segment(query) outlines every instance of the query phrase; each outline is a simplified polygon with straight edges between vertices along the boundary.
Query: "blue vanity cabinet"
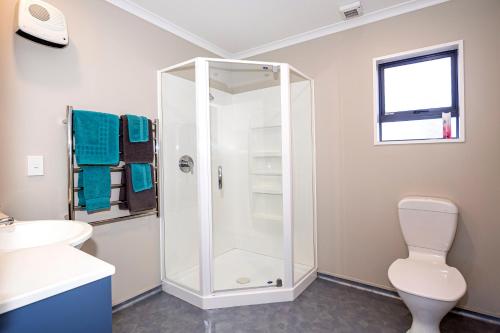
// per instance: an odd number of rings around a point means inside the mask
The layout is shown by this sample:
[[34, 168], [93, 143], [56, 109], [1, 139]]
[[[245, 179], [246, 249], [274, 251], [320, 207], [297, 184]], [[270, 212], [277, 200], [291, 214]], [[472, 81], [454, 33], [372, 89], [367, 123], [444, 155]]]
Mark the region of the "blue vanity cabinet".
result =
[[112, 327], [111, 276], [109, 276], [67, 291], [7, 312], [0, 315], [0, 333], [112, 333]]

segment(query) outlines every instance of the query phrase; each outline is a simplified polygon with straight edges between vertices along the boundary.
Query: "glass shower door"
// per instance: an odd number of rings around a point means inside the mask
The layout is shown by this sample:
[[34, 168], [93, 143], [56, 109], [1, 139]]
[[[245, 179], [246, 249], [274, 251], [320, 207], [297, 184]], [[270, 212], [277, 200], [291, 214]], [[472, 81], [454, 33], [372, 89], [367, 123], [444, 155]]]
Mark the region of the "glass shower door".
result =
[[291, 156], [292, 170], [292, 183], [293, 203], [292, 208], [293, 220], [293, 270], [294, 284], [298, 283], [315, 268], [315, 228], [314, 221], [315, 217], [314, 188], [314, 143], [312, 101], [312, 81], [301, 74], [292, 69], [290, 73], [290, 112], [292, 152]]
[[212, 217], [212, 290], [217, 291], [266, 287], [282, 285], [284, 273], [282, 205], [281, 102], [279, 66], [218, 61], [209, 61], [210, 90], [210, 109]]
[[[162, 134], [162, 142], [168, 143], [162, 146], [162, 165], [165, 165], [163, 177], [163, 188], [167, 189], [161, 197], [163, 210], [164, 226], [164, 277], [170, 282], [195, 292], [201, 292], [200, 269], [200, 230], [198, 186], [197, 135], [196, 130], [197, 126], [195, 98], [196, 94], [195, 79], [195, 64], [191, 62], [184, 65], [173, 68], [161, 74], [161, 100], [163, 129]], [[183, 161], [190, 161], [193, 168], [188, 170], [181, 167]]]

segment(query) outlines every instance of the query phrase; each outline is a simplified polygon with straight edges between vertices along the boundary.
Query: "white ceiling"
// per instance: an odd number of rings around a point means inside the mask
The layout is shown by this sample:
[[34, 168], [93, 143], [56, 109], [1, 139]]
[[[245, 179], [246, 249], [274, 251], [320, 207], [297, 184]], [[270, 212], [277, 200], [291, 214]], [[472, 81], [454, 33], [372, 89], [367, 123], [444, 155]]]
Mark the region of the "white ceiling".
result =
[[351, 3], [356, 0], [162, 0], [106, 0], [124, 9], [213, 52], [224, 57], [242, 58], [346, 29], [415, 10], [446, 1], [447, 0], [362, 0], [363, 16], [345, 21], [339, 11], [339, 6]]

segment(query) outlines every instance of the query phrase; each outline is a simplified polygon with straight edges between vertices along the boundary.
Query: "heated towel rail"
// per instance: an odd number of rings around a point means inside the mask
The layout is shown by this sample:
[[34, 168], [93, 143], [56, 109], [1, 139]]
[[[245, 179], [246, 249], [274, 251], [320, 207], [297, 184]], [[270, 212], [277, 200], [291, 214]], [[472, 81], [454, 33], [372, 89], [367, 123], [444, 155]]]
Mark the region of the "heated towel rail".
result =
[[[75, 212], [80, 211], [85, 211], [85, 207], [75, 204], [75, 195], [81, 188], [75, 185], [75, 174], [81, 171], [81, 168], [75, 166], [75, 150], [74, 143], [73, 120], [73, 106], [67, 106], [67, 117], [65, 121], [67, 129], [68, 181], [68, 220], [75, 220]], [[160, 216], [159, 206], [159, 190], [158, 186], [159, 180], [158, 174], [159, 166], [158, 150], [159, 152], [158, 135], [158, 130], [159, 126], [158, 119], [155, 119], [152, 124], [152, 128], [154, 144], [154, 154], [153, 167], [154, 165], [153, 181], [156, 197], [156, 209], [125, 215], [89, 222], [92, 226], [117, 222], [120, 221], [149, 216], [153, 215]], [[124, 166], [116, 166], [110, 168], [112, 172], [124, 172]], [[126, 202], [118, 200], [116, 201], [111, 201], [111, 206], [117, 206]], [[124, 184], [112, 184], [110, 189], [116, 189], [124, 187]]]

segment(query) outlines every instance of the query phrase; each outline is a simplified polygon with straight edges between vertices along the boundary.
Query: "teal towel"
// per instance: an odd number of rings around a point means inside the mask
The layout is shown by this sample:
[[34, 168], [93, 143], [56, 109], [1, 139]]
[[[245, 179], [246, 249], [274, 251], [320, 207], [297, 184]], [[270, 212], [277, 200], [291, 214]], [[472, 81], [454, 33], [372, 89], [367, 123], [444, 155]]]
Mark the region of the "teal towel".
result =
[[141, 116], [131, 115], [127, 115], [128, 125], [129, 141], [133, 143], [138, 142], [149, 142], [149, 137], [148, 118]]
[[145, 163], [134, 163], [130, 165], [131, 169], [132, 187], [134, 192], [139, 192], [147, 190], [153, 187], [152, 181], [151, 168], [149, 164]]
[[119, 162], [119, 116], [97, 112], [78, 110], [73, 111], [73, 124], [75, 140], [75, 148], [76, 160], [78, 165], [117, 165]]
[[78, 191], [79, 205], [85, 206], [87, 212], [91, 212], [110, 208], [111, 186], [111, 181], [110, 166], [82, 166], [82, 170], [78, 175], [78, 186], [84, 188]]

